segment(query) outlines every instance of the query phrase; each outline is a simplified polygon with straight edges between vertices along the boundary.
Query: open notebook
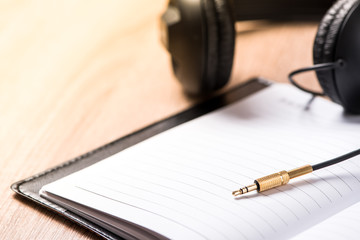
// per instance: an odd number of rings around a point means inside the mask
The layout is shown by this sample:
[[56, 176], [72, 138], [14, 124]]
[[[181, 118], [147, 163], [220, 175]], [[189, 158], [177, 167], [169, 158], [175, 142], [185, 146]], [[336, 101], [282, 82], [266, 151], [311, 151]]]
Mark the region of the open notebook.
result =
[[345, 115], [339, 106], [323, 99], [315, 99], [309, 109], [305, 108], [311, 97], [288, 85], [274, 84], [242, 100], [152, 137], [121, 152], [82, 170], [44, 186], [40, 192], [41, 196], [80, 215], [125, 238], [159, 239], [282, 239], [293, 237], [300, 239], [308, 239], [320, 235], [324, 238], [335, 236], [331, 231], [353, 233], [347, 237], [358, 237], [360, 232], [353, 219], [359, 219], [360, 205], [355, 203], [360, 202], [360, 158], [355, 158], [339, 164], [296, 179], [288, 185], [262, 193], [248, 194], [238, 198], [232, 197], [232, 191], [249, 184], [255, 179], [274, 172], [291, 169], [307, 164], [314, 164], [359, 148], [360, 130], [360, 117]]

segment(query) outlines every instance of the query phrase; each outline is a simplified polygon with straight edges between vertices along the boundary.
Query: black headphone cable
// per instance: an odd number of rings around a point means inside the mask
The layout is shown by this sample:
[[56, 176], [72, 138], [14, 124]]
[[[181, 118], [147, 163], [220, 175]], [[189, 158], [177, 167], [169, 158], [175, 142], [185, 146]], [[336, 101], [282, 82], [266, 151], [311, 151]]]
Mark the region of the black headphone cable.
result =
[[267, 176], [256, 179], [252, 185], [246, 186], [237, 190], [232, 192], [233, 196], [238, 196], [252, 191], [256, 191], [260, 192], [274, 188], [288, 183], [290, 179], [292, 179], [312, 172], [321, 169], [341, 162], [347, 160], [360, 154], [360, 149], [350, 152], [332, 159], [313, 165], [307, 165], [287, 171], [284, 170], [277, 173], [271, 174]]

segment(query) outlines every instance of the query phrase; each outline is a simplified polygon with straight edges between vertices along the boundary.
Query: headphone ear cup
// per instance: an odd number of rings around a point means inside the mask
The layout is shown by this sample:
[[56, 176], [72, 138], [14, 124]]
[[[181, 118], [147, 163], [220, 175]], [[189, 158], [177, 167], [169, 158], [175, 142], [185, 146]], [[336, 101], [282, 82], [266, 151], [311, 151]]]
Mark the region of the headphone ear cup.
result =
[[[331, 7], [323, 18], [319, 26], [318, 31], [315, 38], [313, 50], [313, 58], [314, 64], [328, 63], [336, 61], [335, 57], [336, 45], [339, 35], [339, 33], [348, 14], [354, 5], [358, 1], [354, 0], [339, 0]], [[335, 70], [330, 70], [326, 71], [317, 71], [316, 74], [320, 84], [323, 89], [325, 94], [330, 97], [333, 101], [337, 103], [342, 104], [342, 102], [338, 92], [334, 71]]]
[[216, 90], [224, 86], [230, 78], [233, 62], [235, 39], [235, 35], [234, 22], [228, 0], [203, 0], [204, 11], [206, 18], [206, 28], [207, 32], [206, 41], [206, 49], [204, 55], [204, 73], [200, 89], [201, 92], [206, 93]]
[[234, 23], [230, 7], [230, 0], [171, 0], [165, 13], [162, 18], [162, 40], [165, 46], [171, 54], [173, 70], [177, 78], [181, 83], [185, 92], [191, 95], [207, 94], [222, 87], [227, 83], [230, 76], [233, 61], [235, 37]]

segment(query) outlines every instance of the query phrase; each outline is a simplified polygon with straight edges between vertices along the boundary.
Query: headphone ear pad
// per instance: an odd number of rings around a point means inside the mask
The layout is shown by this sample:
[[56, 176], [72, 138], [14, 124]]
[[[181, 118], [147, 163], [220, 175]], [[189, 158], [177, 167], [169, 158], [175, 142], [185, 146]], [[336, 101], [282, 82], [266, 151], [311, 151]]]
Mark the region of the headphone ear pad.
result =
[[231, 0], [170, 0], [167, 11], [163, 14], [162, 21], [162, 39], [165, 46], [171, 54], [172, 63], [174, 74], [181, 83], [185, 92], [191, 95], [197, 95], [206, 94], [218, 89], [225, 85], [229, 79], [233, 62], [235, 35], [234, 22], [230, 7]]
[[204, 68], [201, 91], [205, 93], [216, 90], [224, 86], [230, 78], [233, 62], [235, 39], [235, 35], [234, 22], [228, 0], [203, 0], [204, 11], [206, 18], [206, 28], [207, 32], [206, 43], [207, 41], [204, 59]]
[[[331, 7], [323, 18], [319, 26], [318, 31], [315, 38], [313, 50], [313, 58], [314, 64], [328, 63], [336, 61], [335, 57], [336, 45], [338, 39], [339, 33], [348, 14], [351, 9], [357, 1], [355, 0], [339, 0]], [[329, 70], [327, 71], [317, 71], [316, 74], [320, 84], [323, 89], [325, 94], [330, 97], [333, 101], [337, 103], [342, 104], [337, 88], [336, 81], [333, 70]]]

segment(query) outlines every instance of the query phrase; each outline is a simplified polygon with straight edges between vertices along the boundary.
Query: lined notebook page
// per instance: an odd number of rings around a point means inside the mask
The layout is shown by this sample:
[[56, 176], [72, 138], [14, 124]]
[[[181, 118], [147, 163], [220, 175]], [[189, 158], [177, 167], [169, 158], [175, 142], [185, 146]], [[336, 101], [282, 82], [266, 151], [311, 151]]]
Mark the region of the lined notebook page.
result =
[[[314, 164], [359, 148], [360, 128], [360, 117], [345, 116], [339, 106], [322, 99], [316, 99], [308, 110], [304, 108], [311, 97], [287, 85], [275, 84], [243, 100], [162, 133], [83, 170], [48, 185], [42, 189], [41, 195], [61, 205], [67, 205], [63, 199], [79, 203], [84, 206], [107, 214], [95, 216], [115, 228], [121, 228], [121, 219], [139, 225], [172, 239], [282, 239], [292, 237], [352, 205], [360, 200], [360, 157], [299, 178], [285, 186], [262, 193], [249, 194], [235, 199], [231, 194], [232, 191], [252, 183], [254, 179], [281, 170], [288, 170], [307, 164]], [[90, 212], [82, 207], [79, 211]], [[114, 217], [117, 221], [111, 221], [109, 216]]]
[[360, 215], [360, 203], [357, 203], [352, 206], [331, 217], [327, 219], [323, 222], [296, 236], [294, 240], [320, 239], [335, 240], [343, 239], [350, 240], [358, 240], [360, 231], [359, 229]]

